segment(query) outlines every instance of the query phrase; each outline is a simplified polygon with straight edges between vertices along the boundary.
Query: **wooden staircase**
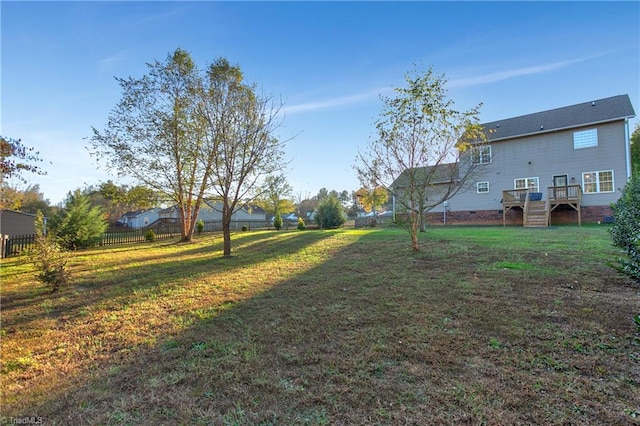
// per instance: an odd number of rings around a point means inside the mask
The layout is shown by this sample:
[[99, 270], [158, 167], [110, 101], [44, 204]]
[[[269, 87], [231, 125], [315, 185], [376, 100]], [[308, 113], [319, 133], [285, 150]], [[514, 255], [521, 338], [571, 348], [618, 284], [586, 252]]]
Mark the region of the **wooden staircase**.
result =
[[548, 227], [548, 209], [546, 201], [531, 201], [527, 200], [524, 207], [523, 211], [523, 227]]

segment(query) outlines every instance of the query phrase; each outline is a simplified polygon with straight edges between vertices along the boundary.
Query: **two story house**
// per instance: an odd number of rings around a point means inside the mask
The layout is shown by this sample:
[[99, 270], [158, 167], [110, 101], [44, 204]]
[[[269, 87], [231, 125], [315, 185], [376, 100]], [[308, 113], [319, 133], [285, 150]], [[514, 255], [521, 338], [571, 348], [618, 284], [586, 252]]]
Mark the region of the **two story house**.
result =
[[620, 197], [622, 189], [631, 176], [630, 141], [629, 119], [635, 114], [628, 95], [621, 95], [482, 124], [488, 135], [488, 144], [477, 148], [474, 157], [477, 166], [472, 181], [445, 203], [436, 206], [428, 215], [428, 223], [487, 224], [514, 224], [528, 226], [547, 226], [551, 224], [593, 222], [603, 221], [611, 215], [610, 205]]

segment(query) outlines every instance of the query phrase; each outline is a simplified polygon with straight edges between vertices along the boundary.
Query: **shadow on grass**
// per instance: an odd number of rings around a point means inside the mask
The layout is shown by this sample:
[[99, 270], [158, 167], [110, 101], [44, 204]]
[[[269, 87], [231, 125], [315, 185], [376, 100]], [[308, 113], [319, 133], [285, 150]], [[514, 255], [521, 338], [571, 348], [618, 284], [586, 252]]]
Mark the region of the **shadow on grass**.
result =
[[[284, 247], [266, 238], [246, 239], [246, 247], [256, 251], [250, 256], [218, 261], [215, 266], [232, 270], [239, 281], [249, 266], [295, 256], [328, 254], [324, 261], [290, 275], [275, 276], [260, 291], [219, 298], [214, 306], [202, 305], [183, 329], [169, 333], [157, 332], [154, 344], [139, 346], [122, 358], [108, 353], [66, 384], [52, 389], [37, 407], [14, 405], [14, 414], [27, 415], [27, 409], [53, 423], [110, 424], [472, 424], [630, 423], [623, 412], [640, 404], [634, 390], [640, 379], [640, 373], [630, 371], [628, 334], [619, 298], [633, 293], [620, 288], [610, 289], [611, 300], [587, 293], [576, 294], [537, 279], [534, 271], [485, 271], [476, 245], [466, 245], [454, 240], [429, 241], [430, 252], [411, 253], [406, 238], [378, 232], [347, 233], [323, 232], [288, 236]], [[198, 278], [207, 276], [205, 258], [181, 271], [193, 271]], [[157, 304], [170, 303], [171, 293], [158, 294]], [[331, 252], [318, 254], [317, 243]], [[154, 285], [181, 286], [157, 281]], [[177, 268], [179, 261], [168, 261]]]
[[[13, 330], [28, 322], [56, 318], [64, 314], [65, 321], [85, 314], [86, 310], [105, 302], [116, 307], [133, 303], [159, 289], [168, 292], [185, 284], [185, 280], [197, 280], [216, 272], [251, 267], [254, 262], [271, 262], [277, 258], [295, 253], [332, 235], [328, 233], [310, 231], [303, 234], [298, 232], [281, 233], [265, 232], [233, 234], [234, 254], [229, 258], [222, 258], [222, 241], [220, 237], [197, 239], [194, 248], [185, 249], [189, 244], [164, 242], [148, 247], [167, 251], [160, 255], [144, 256], [145, 247], [140, 247], [131, 253], [133, 264], [120, 262], [100, 262], [100, 270], [86, 264], [92, 255], [108, 256], [110, 249], [77, 252], [78, 259], [72, 259], [73, 269], [82, 274], [74, 279], [72, 284], [53, 294], [45, 287], [33, 287], [26, 292], [22, 289], [2, 292], [2, 309], [5, 314], [4, 328]], [[25, 313], [16, 318], [10, 314], [15, 310], [41, 303], [54, 307], [43, 311]], [[213, 279], [212, 286], [216, 284]]]

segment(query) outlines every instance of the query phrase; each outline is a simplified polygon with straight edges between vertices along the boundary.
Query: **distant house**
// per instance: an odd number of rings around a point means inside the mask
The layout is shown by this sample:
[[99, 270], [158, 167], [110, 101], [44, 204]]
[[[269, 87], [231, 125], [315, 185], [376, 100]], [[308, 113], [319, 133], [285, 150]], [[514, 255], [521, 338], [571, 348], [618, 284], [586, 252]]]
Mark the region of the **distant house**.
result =
[[[265, 210], [256, 205], [244, 204], [235, 211], [232, 215], [231, 221], [265, 221], [267, 220], [266, 216], [267, 214]], [[198, 216], [198, 220], [202, 220], [204, 222], [216, 222], [222, 220], [222, 212], [223, 206], [221, 201], [213, 201], [205, 200], [200, 209]], [[160, 211], [159, 217], [163, 219], [179, 219], [179, 210], [177, 206], [173, 206]]]
[[[266, 221], [266, 211], [255, 205], [246, 204], [236, 207], [236, 211], [232, 214], [231, 221]], [[205, 222], [210, 221], [221, 221], [222, 217], [223, 203], [220, 201], [205, 201], [200, 211], [198, 218]]]
[[526, 226], [547, 226], [551, 223], [573, 223], [602, 221], [611, 214], [610, 205], [620, 197], [622, 188], [631, 176], [629, 119], [636, 115], [627, 94], [578, 104], [482, 124], [488, 133], [489, 143], [470, 151], [477, 171], [472, 182], [447, 201], [436, 206], [429, 214], [429, 223], [444, 223], [495, 224], [518, 224]]
[[161, 208], [153, 208], [151, 209], [134, 211], [126, 213], [120, 218], [119, 222], [123, 225], [134, 229], [143, 228], [153, 223], [158, 220], [160, 216]]
[[176, 205], [166, 208], [160, 210], [159, 215], [159, 219], [166, 220], [171, 220], [176, 221], [179, 217], [179, 211], [178, 207]]
[[11, 210], [0, 210], [0, 235], [18, 236], [27, 235], [35, 235], [35, 215]]

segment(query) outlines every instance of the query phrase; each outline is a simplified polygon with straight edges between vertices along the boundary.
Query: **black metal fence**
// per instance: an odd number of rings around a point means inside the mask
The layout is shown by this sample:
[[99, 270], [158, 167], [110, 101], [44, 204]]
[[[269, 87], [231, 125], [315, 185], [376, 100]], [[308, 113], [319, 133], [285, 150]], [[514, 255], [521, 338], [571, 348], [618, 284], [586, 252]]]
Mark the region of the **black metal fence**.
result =
[[[99, 241], [85, 248], [92, 246], [102, 246], [141, 243], [149, 241], [149, 231], [154, 231], [153, 240], [163, 240], [177, 237], [181, 235], [181, 230], [179, 224], [175, 223], [162, 222], [154, 227], [149, 227], [142, 229], [123, 229], [111, 231], [104, 233]], [[24, 252], [35, 243], [36, 235], [21, 235], [17, 236], [1, 236], [2, 244], [0, 254], [2, 258], [20, 254]], [[272, 222], [268, 221], [232, 221], [231, 226], [231, 231], [266, 229], [273, 228]], [[222, 228], [222, 221], [213, 221], [209, 222], [204, 222], [203, 233], [221, 232]], [[297, 224], [286, 222], [283, 229], [293, 229]]]
[[[181, 235], [181, 231], [178, 229], [160, 229], [156, 230], [135, 229], [131, 230], [114, 232], [108, 232], [103, 235], [100, 242], [97, 245], [101, 246], [129, 244], [134, 243], [141, 243], [156, 240], [161, 240], [173, 238]], [[154, 235], [149, 235], [151, 230]]]
[[19, 235], [15, 236], [4, 235], [0, 236], [1, 244], [0, 253], [0, 257], [4, 258], [12, 255], [16, 255], [24, 252], [35, 243], [36, 235]]

